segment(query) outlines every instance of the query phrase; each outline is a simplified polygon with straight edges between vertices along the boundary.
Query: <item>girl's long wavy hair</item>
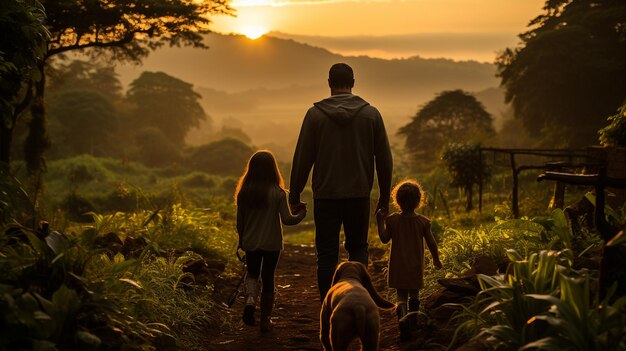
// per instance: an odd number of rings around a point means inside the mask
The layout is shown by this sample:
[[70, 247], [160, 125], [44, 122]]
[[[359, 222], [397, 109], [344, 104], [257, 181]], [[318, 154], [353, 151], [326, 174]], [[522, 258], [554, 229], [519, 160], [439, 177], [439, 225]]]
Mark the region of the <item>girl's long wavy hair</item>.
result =
[[245, 170], [237, 185], [234, 196], [237, 206], [248, 208], [260, 208], [268, 205], [268, 192], [271, 187], [278, 187], [284, 190], [284, 182], [277, 165], [274, 155], [269, 150], [260, 150], [253, 154], [248, 162]]

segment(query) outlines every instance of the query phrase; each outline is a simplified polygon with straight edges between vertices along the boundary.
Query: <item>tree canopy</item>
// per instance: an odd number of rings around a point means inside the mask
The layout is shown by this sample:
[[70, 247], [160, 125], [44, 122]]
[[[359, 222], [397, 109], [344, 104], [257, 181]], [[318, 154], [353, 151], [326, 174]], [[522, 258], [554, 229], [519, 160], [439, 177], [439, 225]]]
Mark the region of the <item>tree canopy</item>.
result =
[[544, 13], [531, 21], [529, 30], [520, 35], [521, 43], [518, 47], [505, 50], [497, 59], [498, 73], [506, 90], [506, 98], [513, 106], [516, 115], [533, 137], [543, 137], [545, 146], [578, 147], [595, 143], [598, 130], [626, 97], [626, 50], [626, 2], [611, 0], [547, 0], [544, 7]]
[[[117, 60], [128, 60], [138, 62], [152, 50], [163, 45], [205, 47], [202, 35], [209, 32], [210, 16], [217, 14], [230, 14], [233, 10], [227, 5], [228, 0], [207, 0], [201, 1], [179, 0], [41, 0], [47, 15], [46, 25], [51, 35], [47, 45], [47, 52], [36, 64], [40, 76], [45, 77], [44, 71], [49, 58], [72, 51], [76, 51], [96, 57], [105, 57]], [[49, 144], [47, 136], [44, 99], [46, 85], [43, 79], [34, 85], [34, 97], [31, 104], [31, 118], [29, 122], [29, 133], [25, 145], [25, 159], [30, 172], [36, 172], [44, 167], [43, 155]]]
[[112, 100], [118, 100], [122, 98], [122, 85], [120, 81], [113, 65], [106, 65], [100, 62], [94, 62], [79, 60], [74, 60], [70, 62], [51, 65], [47, 69], [48, 88], [52, 93], [64, 90], [85, 90], [96, 91]]
[[30, 97], [32, 82], [40, 78], [36, 63], [45, 56], [46, 43], [49, 33], [43, 23], [45, 16], [42, 6], [36, 1], [1, 1], [0, 6], [0, 57], [0, 162], [8, 165], [10, 161], [10, 151], [13, 131], [19, 114], [27, 107]]
[[138, 60], [147, 55], [149, 51], [165, 44], [174, 45], [189, 45], [203, 48], [202, 35], [209, 32], [209, 15], [227, 13], [232, 11], [225, 0], [192, 1], [184, 0], [78, 0], [42, 0], [48, 16], [47, 27], [53, 35], [48, 45], [48, 57], [64, 52], [89, 48], [95, 48], [94, 54], [108, 53], [117, 59], [130, 60]]
[[185, 137], [190, 128], [199, 126], [200, 121], [208, 118], [199, 101], [201, 96], [193, 90], [193, 85], [161, 72], [144, 72], [136, 80], [131, 83], [127, 95], [127, 100], [135, 106], [133, 116], [134, 122], [138, 127], [153, 126], [161, 130], [164, 135], [173, 143], [178, 146], [183, 146]]
[[400, 128], [399, 134], [406, 136], [405, 147], [415, 158], [419, 162], [433, 162], [439, 158], [441, 152], [445, 145], [451, 142], [483, 142], [494, 135], [493, 118], [484, 108], [482, 104], [472, 95], [461, 90], [453, 90], [439, 93], [435, 98], [424, 105], [413, 118], [411, 122]]
[[89, 90], [68, 90], [55, 95], [49, 106], [50, 122], [50, 133], [52, 137], [53, 149], [56, 155], [65, 157], [86, 154], [98, 156], [112, 156], [110, 145], [114, 144], [111, 140], [118, 126], [118, 118], [116, 109], [111, 100], [97, 91]]
[[192, 148], [189, 153], [186, 159], [186, 163], [190, 168], [203, 171], [212, 174], [236, 176], [242, 174], [248, 159], [255, 152], [252, 148], [240, 140], [232, 138], [226, 138], [213, 142]]

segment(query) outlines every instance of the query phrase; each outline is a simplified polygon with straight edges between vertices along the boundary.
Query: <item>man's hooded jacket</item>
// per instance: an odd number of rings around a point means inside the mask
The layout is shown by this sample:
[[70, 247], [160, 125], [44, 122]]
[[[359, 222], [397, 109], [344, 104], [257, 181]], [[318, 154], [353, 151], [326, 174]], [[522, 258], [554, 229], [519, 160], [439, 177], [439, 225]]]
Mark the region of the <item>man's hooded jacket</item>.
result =
[[314, 104], [305, 115], [293, 159], [290, 184], [290, 203], [298, 203], [300, 195], [308, 179], [309, 173], [313, 165], [312, 188], [315, 199], [368, 198], [373, 184], [375, 167], [378, 177], [378, 182], [381, 189], [381, 198], [388, 198], [391, 184], [392, 158], [389, 143], [382, 118], [378, 110], [360, 97], [352, 94], [337, 94], [329, 97]]

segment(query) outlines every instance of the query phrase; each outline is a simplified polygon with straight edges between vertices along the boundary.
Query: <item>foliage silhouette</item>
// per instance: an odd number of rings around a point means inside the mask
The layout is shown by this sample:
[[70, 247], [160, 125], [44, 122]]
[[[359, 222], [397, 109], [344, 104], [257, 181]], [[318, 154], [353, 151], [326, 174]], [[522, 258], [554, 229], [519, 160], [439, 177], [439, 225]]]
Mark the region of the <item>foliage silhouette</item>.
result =
[[443, 158], [452, 177], [452, 185], [462, 187], [466, 194], [466, 211], [471, 211], [473, 207], [473, 186], [480, 184], [481, 180], [486, 182], [490, 178], [491, 174], [489, 169], [486, 165], [480, 154], [480, 145], [476, 144], [449, 144], [444, 151]]
[[248, 159], [254, 151], [250, 146], [237, 139], [230, 138], [226, 138], [214, 142], [196, 147], [192, 149], [186, 159], [187, 166], [195, 170], [203, 171], [211, 174], [226, 175], [230, 175], [234, 176], [242, 173]]
[[400, 128], [398, 133], [406, 137], [405, 148], [411, 153], [418, 162], [427, 164], [436, 161], [445, 145], [451, 142], [461, 143], [466, 142], [482, 142], [495, 134], [492, 122], [493, 118], [484, 108], [480, 102], [472, 95], [461, 90], [443, 91], [435, 98], [427, 103], [419, 110], [410, 123]]
[[[152, 50], [164, 45], [204, 47], [202, 35], [209, 32], [210, 15], [231, 13], [232, 11], [225, 0], [196, 1], [174, 0], [164, 2], [159, 0], [105, 1], [42, 0], [48, 19], [46, 25], [51, 34], [47, 52], [37, 65], [41, 77], [45, 76], [44, 71], [49, 58], [73, 51], [77, 51], [101, 58], [103, 54], [114, 60], [124, 60], [138, 62]], [[34, 99], [31, 104], [31, 114], [30, 131], [25, 151], [28, 169], [33, 172], [44, 168], [43, 154], [47, 148], [46, 126], [44, 100], [46, 83], [43, 78], [34, 85]]]
[[626, 3], [622, 1], [604, 0], [597, 1], [585, 0], [548, 0], [545, 4], [543, 13], [530, 22], [530, 28], [527, 32], [520, 34], [521, 46], [506, 49], [497, 59], [498, 71], [502, 84], [506, 89], [506, 100], [512, 104], [516, 117], [522, 120], [525, 127], [533, 137], [542, 137], [544, 146], [559, 147], [580, 147], [594, 143], [597, 139], [596, 131], [601, 127], [606, 117], [614, 112], [623, 100], [626, 89], [626, 80], [616, 78], [626, 76], [625, 58], [626, 54]]
[[19, 115], [26, 107], [31, 96], [31, 88], [34, 81], [40, 78], [36, 63], [45, 56], [45, 44], [49, 34], [43, 23], [45, 16], [41, 4], [37, 1], [3, 1], [0, 5], [0, 32], [4, 34], [0, 39], [0, 152], [0, 163], [4, 163], [8, 167], [11, 157], [11, 148], [13, 132]]
[[157, 128], [174, 144], [180, 147], [184, 145], [184, 139], [190, 128], [199, 126], [199, 122], [208, 118], [199, 101], [201, 96], [193, 90], [192, 85], [162, 72], [143, 72], [139, 77], [131, 83], [127, 95], [127, 100], [136, 106], [132, 116], [133, 122], [137, 127], [146, 126], [152, 126]]

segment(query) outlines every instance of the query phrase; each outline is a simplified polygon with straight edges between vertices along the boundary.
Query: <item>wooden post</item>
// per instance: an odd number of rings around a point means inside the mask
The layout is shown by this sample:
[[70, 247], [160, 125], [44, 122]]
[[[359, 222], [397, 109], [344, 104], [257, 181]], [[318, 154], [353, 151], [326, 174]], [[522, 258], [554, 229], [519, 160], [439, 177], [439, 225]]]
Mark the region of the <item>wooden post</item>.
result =
[[[551, 210], [558, 209], [556, 208], [563, 209], [564, 205], [565, 192], [566, 188], [565, 183], [556, 181], [554, 187], [553, 194], [550, 200], [548, 208]], [[570, 154], [569, 159], [569, 163], [563, 162], [550, 162], [546, 164], [545, 169], [549, 171], [561, 172], [565, 166], [572, 164], [572, 157]]]
[[518, 192], [518, 171], [516, 167], [515, 158], [515, 154], [510, 152], [510, 160], [513, 178], [512, 201], [512, 209], [514, 218], [519, 218]]

